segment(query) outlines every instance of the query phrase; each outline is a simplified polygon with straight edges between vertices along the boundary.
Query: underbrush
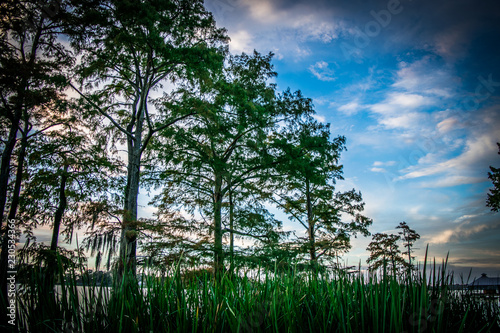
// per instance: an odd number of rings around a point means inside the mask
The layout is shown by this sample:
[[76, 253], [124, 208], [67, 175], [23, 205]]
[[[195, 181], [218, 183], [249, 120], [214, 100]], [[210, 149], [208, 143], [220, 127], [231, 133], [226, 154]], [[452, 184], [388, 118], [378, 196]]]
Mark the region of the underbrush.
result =
[[61, 278], [61, 285], [53, 289], [47, 288], [42, 274], [32, 273], [17, 293], [17, 318], [18, 330], [22, 332], [259, 332], [421, 332], [500, 332], [500, 314], [497, 303], [476, 300], [469, 291], [452, 290], [453, 277], [433, 268], [429, 275], [425, 267], [409, 277], [402, 278], [389, 274], [369, 276], [358, 273], [349, 274], [342, 272], [328, 275], [308, 273], [262, 271], [259, 279], [249, 278], [242, 274], [237, 276], [224, 275], [216, 281], [211, 274], [199, 274], [189, 279], [183, 279], [177, 266], [170, 273], [141, 275], [139, 281], [132, 276], [126, 275], [110, 287], [93, 284], [78, 287], [75, 274]]

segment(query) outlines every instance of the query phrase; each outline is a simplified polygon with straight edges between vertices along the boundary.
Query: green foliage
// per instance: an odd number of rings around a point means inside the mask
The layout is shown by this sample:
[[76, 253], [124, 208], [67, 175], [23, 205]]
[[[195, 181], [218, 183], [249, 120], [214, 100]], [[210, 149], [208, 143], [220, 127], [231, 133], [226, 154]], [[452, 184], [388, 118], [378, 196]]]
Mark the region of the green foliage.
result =
[[[183, 250], [191, 254], [193, 250], [206, 254], [210, 251], [215, 252], [214, 261], [222, 265], [226, 251], [223, 247], [223, 238], [229, 235], [231, 257], [235, 254], [233, 240], [235, 236], [253, 238], [259, 245], [278, 240], [281, 223], [273, 218], [259, 201], [259, 194], [252, 185], [269, 177], [273, 170], [271, 166], [279, 162], [276, 157], [269, 154], [269, 137], [278, 125], [295, 116], [296, 109], [285, 110], [275, 104], [275, 87], [267, 82], [276, 74], [272, 70], [271, 55], [263, 56], [255, 52], [254, 54], [229, 57], [227, 65], [222, 73], [214, 77], [212, 86], [202, 85], [201, 93], [189, 91], [183, 93], [183, 103], [200, 110], [187, 121], [168, 129], [157, 138], [153, 147], [158, 163], [164, 167], [155, 182], [159, 186], [166, 184], [161, 195], [156, 198], [162, 219], [170, 220], [170, 232], [173, 242], [178, 242], [179, 231], [185, 232], [187, 237], [196, 236], [200, 242], [183, 242], [188, 245]], [[192, 217], [183, 217], [174, 215], [182, 207]], [[212, 247], [199, 245], [209, 245], [207, 237], [209, 235]]]
[[[272, 185], [267, 197], [290, 215], [290, 219], [302, 225], [308, 234], [304, 237], [299, 237], [297, 243], [299, 249], [304, 253], [309, 253], [309, 261], [314, 265], [326, 258], [336, 260], [340, 254], [350, 250], [350, 238], [356, 234], [369, 235], [368, 227], [373, 221], [361, 214], [364, 208], [364, 204], [360, 193], [354, 190], [335, 193], [335, 182], [342, 179], [342, 167], [339, 163], [340, 154], [345, 148], [345, 137], [330, 138], [329, 125], [324, 125], [313, 120], [310, 115], [312, 111], [310, 101], [304, 100], [301, 96], [284, 95], [282, 102], [287, 108], [300, 103], [301, 107], [311, 110], [304, 115], [297, 114], [297, 119], [275, 133], [275, 138], [273, 143], [284, 162], [276, 166], [277, 176], [269, 181]], [[344, 221], [347, 215], [352, 221]]]
[[[409, 276], [416, 266], [412, 264], [412, 260], [416, 257], [412, 257], [412, 248], [415, 242], [420, 239], [420, 235], [415, 230], [411, 229], [407, 223], [403, 221], [395, 228], [402, 230], [396, 235], [392, 234], [378, 233], [373, 236], [372, 242], [368, 245], [367, 250], [370, 251], [370, 256], [367, 260], [367, 263], [370, 264], [370, 270], [375, 271], [380, 268], [388, 271], [388, 272], [396, 274], [402, 269], [406, 269]], [[403, 253], [399, 248], [399, 240], [406, 249]], [[406, 257], [409, 261], [404, 261]]]
[[[73, 47], [82, 54], [82, 60], [75, 73], [83, 88], [72, 86], [82, 97], [81, 102], [87, 116], [100, 128], [109, 133], [112, 144], [127, 144], [127, 173], [121, 224], [119, 269], [123, 269], [124, 261], [128, 261], [130, 270], [135, 271], [138, 229], [141, 223], [137, 218], [137, 200], [140, 186], [141, 170], [144, 163], [143, 155], [151, 140], [160, 132], [171, 133], [169, 127], [201, 111], [185, 103], [178, 107], [180, 94], [188, 88], [199, 90], [198, 85], [209, 82], [211, 74], [220, 70], [225, 52], [227, 38], [223, 29], [216, 28], [212, 15], [204, 9], [202, 1], [172, 0], [160, 0], [146, 1], [132, 0], [122, 1], [112, 0], [96, 1], [82, 1], [75, 10], [82, 32], [72, 40]], [[152, 98], [153, 92], [163, 89], [165, 84], [173, 87], [161, 97]]]
[[30, 230], [46, 224], [52, 225], [54, 215], [58, 205], [61, 177], [66, 177], [66, 185], [64, 190], [67, 204], [63, 218], [64, 228], [61, 232], [67, 236], [67, 241], [71, 242], [74, 229], [87, 226], [92, 227], [100, 213], [94, 210], [90, 216], [91, 209], [99, 205], [105, 206], [113, 185], [113, 178], [109, 176], [117, 173], [119, 165], [107, 156], [107, 152], [100, 146], [95, 144], [88, 135], [76, 129], [75, 123], [69, 126], [39, 136], [31, 143], [28, 149], [28, 159], [25, 172], [24, 189], [20, 205], [19, 220], [23, 222], [23, 226]]
[[[2, 251], [0, 263], [0, 295], [6, 295], [7, 243], [8, 227], [3, 229], [3, 221], [9, 219], [16, 219], [24, 179], [26, 152], [30, 140], [49, 129], [65, 122], [64, 115], [67, 101], [63, 92], [68, 83], [67, 74], [75, 60], [71, 52], [59, 39], [66, 23], [62, 16], [69, 18], [68, 1], [57, 1], [58, 9], [49, 15], [49, 1], [13, 1], [9, 0], [2, 3], [0, 11], [0, 138], [2, 144], [0, 175], [0, 225], [2, 233]], [[3, 312], [0, 321], [4, 320]]]
[[[303, 331], [372, 332], [470, 331], [498, 329], [498, 310], [453, 294], [447, 288], [452, 282], [444, 273], [428, 283], [426, 273], [406, 275], [406, 281], [387, 275], [366, 278], [360, 273], [348, 275], [347, 268], [329, 272], [326, 262], [349, 250], [352, 236], [369, 234], [370, 219], [361, 214], [365, 206], [359, 191], [336, 192], [336, 182], [342, 179], [343, 166], [338, 163], [346, 142], [344, 137], [331, 138], [330, 127], [313, 120], [313, 102], [299, 91], [277, 94], [271, 55], [257, 53], [228, 56], [226, 30], [217, 28], [211, 14], [206, 11], [201, 0], [155, 0], [9, 1], [0, 7], [0, 133], [3, 146], [0, 185], [0, 201], [2, 213], [9, 193], [11, 215], [23, 223], [29, 244], [20, 252], [18, 307], [19, 330], [37, 332], [141, 332], [146, 331], [198, 332]], [[396, 241], [403, 240], [411, 269], [411, 248], [419, 236], [403, 222], [401, 236], [376, 234], [370, 244], [372, 269], [389, 266], [394, 272], [405, 263]], [[139, 188], [158, 187], [162, 193], [153, 200], [159, 209], [156, 219], [137, 218]], [[307, 230], [307, 236], [288, 239], [281, 223], [265, 207], [272, 201]], [[96, 256], [97, 269], [105, 262], [108, 270], [119, 247], [119, 270], [108, 289], [110, 274], [96, 274], [84, 269], [84, 248]], [[90, 230], [82, 247], [72, 252], [56, 247], [60, 233], [70, 242], [75, 228], [88, 226]], [[52, 247], [32, 242], [34, 229], [49, 223], [53, 228]], [[69, 85], [82, 97], [75, 103], [62, 93]], [[126, 164], [109, 157], [119, 151], [126, 144]], [[12, 159], [17, 162], [15, 182], [9, 182]], [[58, 38], [64, 34], [70, 39], [71, 49]], [[136, 278], [136, 262], [143, 267], [143, 274]], [[492, 168], [491, 178], [497, 186], [497, 169]], [[56, 4], [58, 9], [48, 16], [48, 6]], [[238, 246], [235, 241], [244, 240], [250, 247]], [[144, 256], [136, 258], [137, 243]]]
[[396, 274], [402, 266], [404, 266], [405, 262], [402, 256], [397, 243], [400, 239], [400, 236], [392, 234], [377, 233], [372, 236], [372, 242], [368, 245], [367, 249], [371, 253], [366, 263], [370, 264], [370, 270], [375, 271], [380, 268], [382, 268], [386, 271]]

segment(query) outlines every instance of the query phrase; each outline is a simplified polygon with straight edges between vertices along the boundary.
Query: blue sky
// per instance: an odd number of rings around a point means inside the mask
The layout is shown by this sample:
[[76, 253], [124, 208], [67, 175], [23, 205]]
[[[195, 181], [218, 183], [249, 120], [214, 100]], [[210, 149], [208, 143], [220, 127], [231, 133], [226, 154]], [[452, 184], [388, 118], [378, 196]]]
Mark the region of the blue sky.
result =
[[[208, 0], [205, 5], [213, 13], [218, 25], [226, 28], [231, 39], [230, 50], [234, 53], [258, 51], [262, 53], [273, 52], [278, 88], [300, 90], [314, 101], [318, 120], [331, 124], [332, 135], [346, 135], [348, 151], [343, 153], [344, 180], [338, 183], [338, 190], [360, 189], [366, 202], [365, 214], [374, 220], [370, 232], [396, 232], [395, 226], [403, 220], [423, 236], [417, 244], [417, 254], [421, 260], [427, 243], [431, 256], [441, 260], [450, 251], [450, 267], [457, 272], [467, 272], [472, 266], [474, 275], [484, 272], [491, 276], [500, 274], [500, 214], [494, 214], [485, 206], [486, 194], [491, 185], [487, 177], [490, 165], [500, 167], [500, 158], [496, 144], [500, 139], [500, 4], [494, 1], [388, 1], [332, 1]], [[353, 248], [345, 259], [351, 264], [364, 263], [368, 255], [365, 249], [371, 238], [358, 238], [353, 241]], [[294, 229], [294, 225], [287, 223], [285, 228]]]

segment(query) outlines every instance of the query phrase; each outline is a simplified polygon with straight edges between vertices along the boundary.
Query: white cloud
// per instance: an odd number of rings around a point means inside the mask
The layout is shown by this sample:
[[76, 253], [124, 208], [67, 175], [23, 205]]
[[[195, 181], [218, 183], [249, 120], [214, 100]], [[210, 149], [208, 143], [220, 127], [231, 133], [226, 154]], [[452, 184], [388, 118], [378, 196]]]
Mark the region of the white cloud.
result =
[[480, 216], [485, 215], [483, 214], [465, 214], [467, 215], [463, 215], [457, 218], [452, 222], [457, 223], [462, 222], [464, 221], [473, 219]]
[[421, 121], [423, 117], [422, 114], [415, 112], [410, 112], [412, 113], [403, 114], [399, 116], [392, 116], [386, 117], [378, 121], [388, 129], [402, 128], [406, 128], [407, 129], [412, 128]]
[[265, 0], [250, 0], [248, 1], [244, 1], [247, 7], [252, 18], [263, 23], [275, 23], [283, 17], [285, 13], [274, 8], [271, 1]]
[[384, 101], [371, 105], [370, 108], [376, 115], [379, 123], [389, 129], [401, 128], [406, 129], [415, 128], [415, 124], [423, 125], [427, 117], [425, 113], [418, 112], [420, 108], [430, 105], [434, 103], [434, 99], [432, 98], [416, 94], [396, 92], [391, 92]]
[[298, 46], [297, 46], [292, 50], [292, 54], [294, 54], [296, 58], [303, 58], [308, 56], [311, 55], [311, 51], [307, 48], [306, 47], [302, 48]]
[[231, 40], [229, 45], [232, 52], [237, 53], [243, 53], [241, 52], [249, 53], [253, 52], [252, 42], [253, 38], [248, 31], [244, 30], [240, 30], [230, 35]]
[[430, 181], [421, 182], [420, 187], [425, 188], [429, 188], [450, 187], [457, 186], [467, 184], [474, 184], [484, 182], [486, 178], [478, 177], [457, 176], [451, 175], [447, 175], [442, 178]]
[[[336, 13], [333, 8], [326, 6], [320, 7], [309, 3], [263, 0], [229, 0], [224, 8], [220, 8], [220, 0], [207, 1], [208, 7], [214, 10], [216, 20], [218, 24], [227, 28], [229, 37], [238, 40], [230, 50], [239, 52], [244, 51], [249, 52], [248, 41], [251, 41], [251, 50], [255, 49], [262, 53], [268, 53], [271, 49], [280, 57], [296, 60], [312, 55], [305, 43], [309, 42], [330, 43], [339, 37], [340, 32], [344, 31], [344, 24], [341, 19], [335, 17]], [[243, 40], [240, 35], [242, 29], [248, 33]]]
[[451, 131], [455, 129], [456, 129], [464, 127], [460, 124], [459, 120], [455, 117], [451, 117], [443, 120], [437, 124], [437, 128], [439, 132], [444, 133], [450, 132]]
[[430, 244], [439, 244], [448, 243], [450, 239], [454, 234], [454, 231], [452, 230], [446, 230], [436, 235], [428, 237], [427, 242]]
[[378, 103], [371, 106], [371, 110], [379, 114], [389, 114], [387, 115], [395, 114], [403, 112], [410, 110], [414, 110], [423, 106], [430, 105], [434, 103], [434, 99], [424, 96], [410, 93], [392, 92], [388, 96], [383, 102]]
[[380, 161], [376, 161], [373, 163], [373, 167], [370, 170], [370, 171], [378, 173], [383, 173], [387, 172], [387, 170], [381, 167], [388, 166], [392, 166], [396, 164], [396, 162], [394, 161], [390, 161], [384, 162]]
[[309, 67], [310, 72], [320, 80], [323, 81], [334, 81], [335, 79], [334, 75], [335, 73], [333, 69], [329, 68], [329, 64], [327, 62], [323, 61], [319, 61]]
[[375, 161], [373, 164], [373, 166], [377, 167], [380, 166], [392, 166], [396, 164], [396, 161], [389, 161], [385, 162], [379, 161]]
[[358, 102], [358, 99], [343, 105], [339, 107], [338, 108], [339, 111], [349, 116], [356, 114], [362, 107]]
[[453, 76], [446, 67], [436, 65], [432, 63], [433, 58], [427, 56], [410, 64], [402, 62], [399, 64], [400, 68], [396, 74], [396, 80], [392, 86], [409, 92], [427, 95], [447, 98], [452, 97], [459, 81], [459, 79]]
[[322, 123], [325, 123], [326, 122], [326, 118], [324, 116], [316, 114], [315, 113], [312, 117], [318, 121]]
[[[442, 178], [423, 183], [422, 186], [427, 187], [445, 187], [466, 184], [479, 183], [487, 180], [486, 175], [487, 169], [485, 161], [488, 161], [496, 152], [498, 148], [495, 143], [498, 138], [498, 131], [484, 133], [476, 137], [471, 137], [467, 139], [466, 146], [460, 155], [440, 162], [435, 162], [438, 156], [434, 154], [430, 157], [426, 155], [424, 158], [420, 159], [418, 164], [403, 170], [404, 175], [398, 178], [398, 180], [411, 179], [441, 174], [443, 174]], [[477, 168], [484, 165], [482, 170]]]
[[338, 24], [334, 24], [331, 20], [327, 21], [317, 21], [318, 18], [316, 14], [311, 14], [309, 15], [300, 16], [299, 15], [300, 19], [294, 21], [293, 28], [298, 31], [298, 36], [299, 40], [304, 41], [312, 40], [315, 41], [320, 41], [324, 43], [329, 43], [338, 38], [338, 32], [343, 28]]
[[343, 29], [342, 24], [331, 19], [329, 11], [320, 11], [313, 6], [302, 4], [289, 5], [288, 3], [279, 3], [275, 1], [265, 0], [245, 0], [244, 2], [252, 19], [264, 26], [273, 26], [274, 30], [289, 35], [294, 35], [295, 38], [301, 41], [315, 40], [328, 43], [337, 38], [338, 38], [338, 32]]

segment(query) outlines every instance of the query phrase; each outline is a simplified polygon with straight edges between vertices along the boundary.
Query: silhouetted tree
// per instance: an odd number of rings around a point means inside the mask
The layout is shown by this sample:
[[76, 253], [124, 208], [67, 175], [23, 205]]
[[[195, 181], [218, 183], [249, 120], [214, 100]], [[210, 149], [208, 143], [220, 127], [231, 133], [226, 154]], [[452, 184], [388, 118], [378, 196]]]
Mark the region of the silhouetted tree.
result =
[[[62, 97], [61, 92], [67, 84], [65, 73], [74, 62], [74, 58], [64, 45], [58, 39], [63, 29], [68, 6], [68, 1], [57, 1], [57, 9], [49, 7], [54, 1], [37, 0], [25, 1], [6, 0], [0, 7], [0, 127], [2, 152], [0, 170], [0, 227], [6, 219], [6, 208], [10, 203], [8, 219], [15, 219], [20, 198], [28, 138], [37, 132], [58, 123], [58, 105]], [[0, 269], [0, 279], [2, 295], [6, 292], [5, 275], [7, 271], [7, 239], [3, 236]], [[10, 181], [13, 158], [16, 162], [14, 185]], [[10, 202], [6, 199], [11, 186]], [[8, 229], [2, 228], [3, 235], [7, 235]]]
[[414, 244], [416, 240], [420, 239], [420, 235], [414, 230], [409, 227], [406, 222], [402, 221], [395, 229], [402, 229], [399, 233], [401, 239], [403, 243], [403, 245], [407, 250], [401, 253], [408, 256], [408, 264], [407, 262], [408, 271], [411, 271], [414, 267], [411, 260], [416, 257], [411, 256], [413, 244]]
[[369, 243], [367, 250], [370, 251], [370, 255], [366, 262], [370, 265], [370, 271], [375, 271], [380, 268], [387, 269], [388, 272], [396, 273], [400, 267], [404, 266], [405, 262], [401, 255], [401, 252], [397, 243], [400, 239], [399, 235], [380, 233], [378, 233], [372, 236], [372, 242]]
[[[488, 173], [488, 177], [492, 182], [494, 187], [490, 191], [487, 195], [488, 196], [487, 201], [487, 207], [490, 207], [492, 211], [498, 212], [500, 209], [500, 168], [496, 168], [491, 166], [490, 167], [491, 172]], [[500, 143], [497, 143], [499, 150], [498, 154], [500, 154]]]

